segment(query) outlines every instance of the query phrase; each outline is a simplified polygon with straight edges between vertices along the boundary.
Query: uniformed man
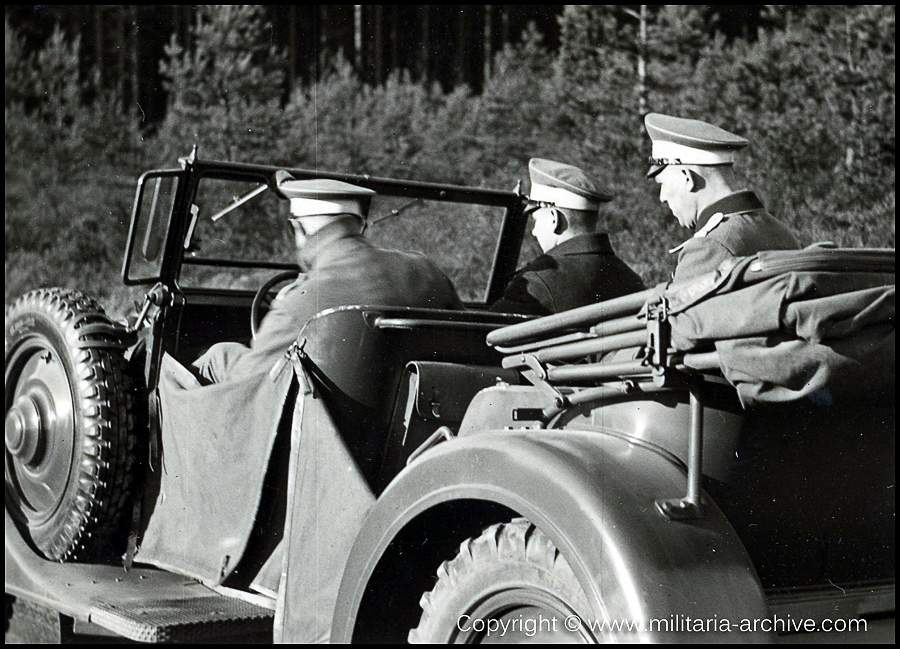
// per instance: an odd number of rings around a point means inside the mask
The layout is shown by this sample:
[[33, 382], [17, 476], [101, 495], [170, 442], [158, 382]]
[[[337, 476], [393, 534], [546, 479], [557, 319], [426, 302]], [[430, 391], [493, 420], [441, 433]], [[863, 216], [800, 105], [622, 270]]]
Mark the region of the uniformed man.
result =
[[301, 274], [295, 282], [281, 291], [263, 320], [250, 347], [237, 343], [220, 343], [212, 347], [194, 363], [202, 376], [213, 382], [221, 382], [224, 378], [269, 370], [296, 339], [304, 325], [315, 315], [325, 309], [356, 304], [374, 304], [388, 306], [458, 309], [464, 308], [450, 279], [422, 254], [376, 248], [362, 236], [373, 191], [343, 182], [325, 179], [305, 180], [287, 179], [278, 184], [279, 194], [290, 201], [291, 222], [300, 259]]
[[578, 167], [549, 160], [534, 158], [528, 163], [531, 186], [527, 211], [531, 213], [534, 222], [532, 233], [544, 253], [519, 270], [509, 282], [502, 297], [490, 307], [494, 311], [541, 315], [551, 314], [642, 290], [644, 286], [640, 277], [614, 254], [608, 234], [596, 232], [601, 204], [613, 200], [611, 193]]
[[767, 211], [753, 190], [739, 189], [733, 170], [736, 154], [748, 144], [747, 140], [706, 122], [651, 113], [645, 117], [645, 126], [652, 141], [651, 167], [647, 175], [660, 185], [660, 201], [665, 203], [682, 226], [694, 230], [693, 237], [669, 251], [679, 255], [673, 278], [677, 281], [689, 279], [715, 269], [727, 258], [748, 256], [768, 249], [795, 249], [800, 246], [793, 234]]

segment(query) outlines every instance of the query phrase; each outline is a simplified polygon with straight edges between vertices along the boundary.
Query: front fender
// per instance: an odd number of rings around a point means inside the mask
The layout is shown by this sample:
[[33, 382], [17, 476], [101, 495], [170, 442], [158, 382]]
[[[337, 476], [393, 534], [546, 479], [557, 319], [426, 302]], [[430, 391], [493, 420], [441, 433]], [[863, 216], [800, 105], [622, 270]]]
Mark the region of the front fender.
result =
[[[684, 618], [735, 621], [767, 618], [768, 611], [758, 578], [741, 542], [721, 511], [708, 497], [705, 519], [673, 523], [657, 512], [655, 500], [683, 496], [687, 484], [683, 465], [665, 452], [616, 435], [593, 431], [508, 430], [479, 433], [439, 445], [399, 474], [372, 509], [357, 538], [344, 573], [332, 628], [332, 641], [352, 642], [366, 585], [394, 538], [417, 517], [440, 504], [460, 500], [485, 500], [509, 508], [538, 526], [555, 544], [575, 571], [598, 619], [639, 621], [645, 629], [636, 640], [660, 641], [673, 638], [672, 628]], [[740, 635], [741, 640], [769, 638], [765, 635]], [[651, 628], [651, 620], [666, 620], [669, 629], [663, 623]]]

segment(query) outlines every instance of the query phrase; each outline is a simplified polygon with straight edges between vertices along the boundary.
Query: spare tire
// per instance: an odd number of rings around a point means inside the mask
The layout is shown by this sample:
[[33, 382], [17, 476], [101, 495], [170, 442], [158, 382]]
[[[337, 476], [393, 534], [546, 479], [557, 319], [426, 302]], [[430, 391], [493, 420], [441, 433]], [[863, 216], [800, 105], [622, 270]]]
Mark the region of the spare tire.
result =
[[128, 504], [133, 456], [133, 394], [124, 356], [123, 329], [108, 318], [98, 302], [76, 291], [54, 288], [31, 291], [20, 298], [5, 313], [6, 506], [28, 540], [46, 558], [59, 561], [100, 559], [122, 551], [117, 544], [121, 518]]

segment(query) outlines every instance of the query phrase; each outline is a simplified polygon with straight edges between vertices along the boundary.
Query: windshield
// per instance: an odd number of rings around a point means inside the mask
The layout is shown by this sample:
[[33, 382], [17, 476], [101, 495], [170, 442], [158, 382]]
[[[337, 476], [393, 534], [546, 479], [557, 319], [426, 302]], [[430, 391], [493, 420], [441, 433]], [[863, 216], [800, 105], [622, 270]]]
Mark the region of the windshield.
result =
[[[185, 255], [179, 282], [185, 288], [238, 289], [255, 290], [280, 269], [296, 265], [297, 253], [288, 219], [289, 205], [261, 182], [243, 182], [204, 176], [199, 182], [192, 204], [191, 222], [184, 241]], [[373, 199], [370, 209], [366, 237], [379, 247], [421, 252], [427, 256], [451, 278], [463, 300], [472, 303], [484, 303], [505, 208], [465, 203], [457, 203], [378, 194]]]

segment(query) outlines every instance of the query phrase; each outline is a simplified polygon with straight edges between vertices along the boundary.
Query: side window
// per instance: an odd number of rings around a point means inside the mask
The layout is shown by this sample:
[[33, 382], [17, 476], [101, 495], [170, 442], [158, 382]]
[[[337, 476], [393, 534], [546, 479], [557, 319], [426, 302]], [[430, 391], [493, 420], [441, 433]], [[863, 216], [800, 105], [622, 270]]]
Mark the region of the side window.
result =
[[139, 181], [134, 207], [123, 276], [127, 284], [140, 283], [158, 280], [161, 272], [164, 251], [181, 175], [181, 171], [155, 171], [145, 173]]

